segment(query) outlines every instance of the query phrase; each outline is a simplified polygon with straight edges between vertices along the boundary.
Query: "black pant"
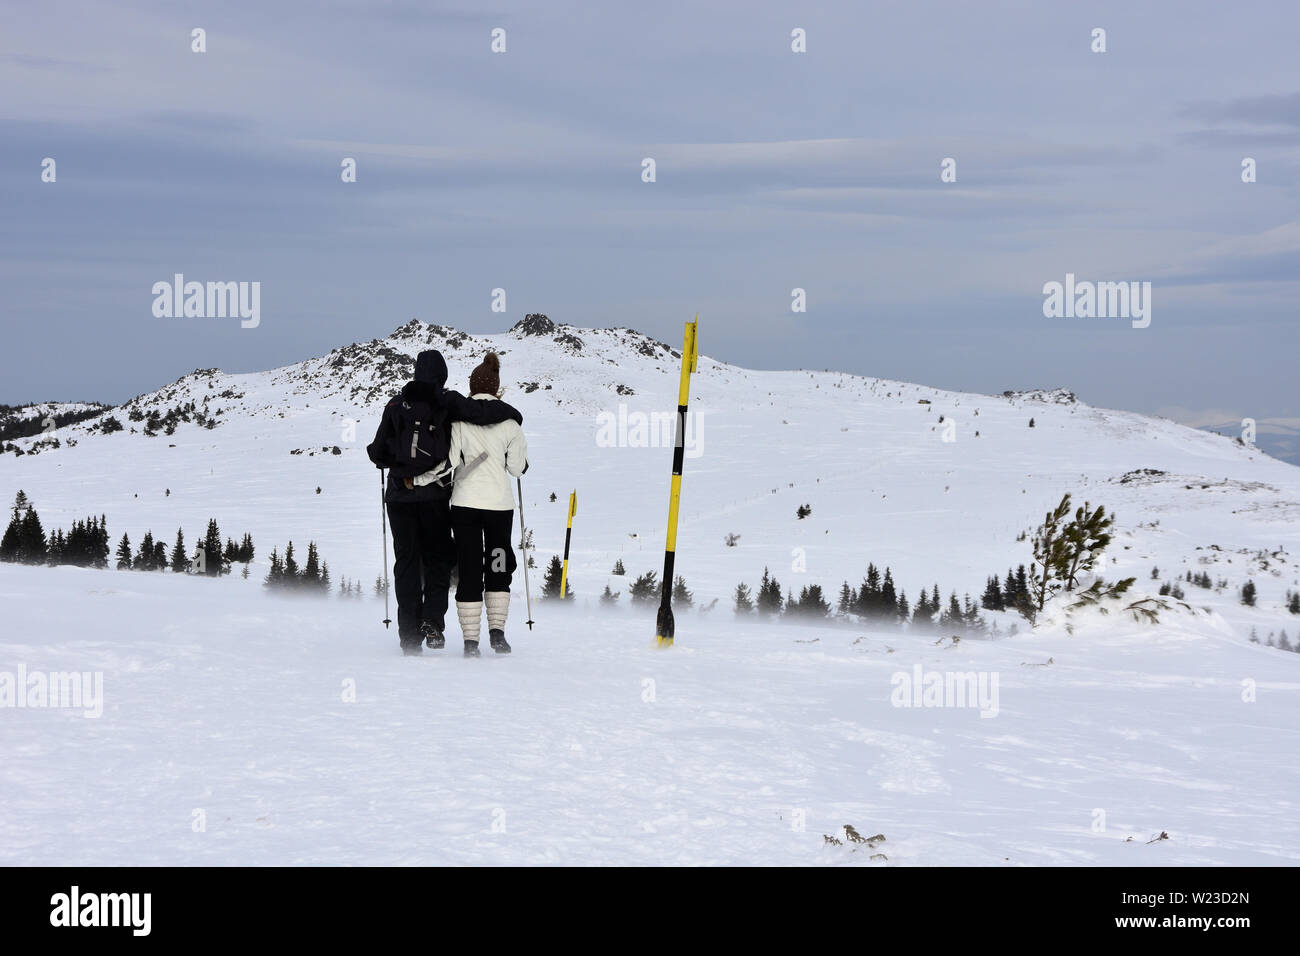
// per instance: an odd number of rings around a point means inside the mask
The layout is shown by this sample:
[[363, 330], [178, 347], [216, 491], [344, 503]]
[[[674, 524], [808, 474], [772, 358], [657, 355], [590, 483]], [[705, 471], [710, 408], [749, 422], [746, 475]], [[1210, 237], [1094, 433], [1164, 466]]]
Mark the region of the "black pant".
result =
[[458, 579], [456, 598], [457, 602], [474, 602], [482, 600], [484, 591], [509, 591], [511, 582], [517, 563], [510, 540], [512, 527], [513, 511], [497, 511], [454, 506], [450, 509], [458, 560]]
[[398, 632], [401, 643], [417, 643], [421, 640], [420, 627], [422, 621], [429, 621], [440, 630], [444, 630], [450, 583], [450, 571], [455, 553], [451, 533], [451, 522], [448, 498], [439, 500], [416, 502], [388, 502], [387, 508], [394, 546], [394, 587], [398, 611]]

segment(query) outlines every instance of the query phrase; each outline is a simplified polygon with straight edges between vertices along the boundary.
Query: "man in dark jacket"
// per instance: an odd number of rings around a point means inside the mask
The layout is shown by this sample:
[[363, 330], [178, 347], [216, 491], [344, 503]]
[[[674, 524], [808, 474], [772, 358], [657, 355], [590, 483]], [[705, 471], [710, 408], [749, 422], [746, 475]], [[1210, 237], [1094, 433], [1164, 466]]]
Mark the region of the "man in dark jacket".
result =
[[[399, 640], [405, 654], [419, 654], [426, 639], [431, 648], [443, 647], [451, 567], [455, 561], [449, 507], [450, 483], [408, 487], [410, 479], [441, 464], [450, 445], [451, 423], [458, 420], [486, 426], [512, 419], [522, 424], [522, 414], [503, 401], [473, 400], [445, 388], [447, 365], [438, 350], [425, 350], [417, 355], [414, 377], [386, 406], [373, 443], [366, 450], [376, 466], [390, 468], [384, 496], [394, 543], [394, 578]], [[419, 435], [420, 455], [416, 455], [416, 435], [406, 438], [414, 424]], [[437, 448], [431, 457], [424, 447]]]

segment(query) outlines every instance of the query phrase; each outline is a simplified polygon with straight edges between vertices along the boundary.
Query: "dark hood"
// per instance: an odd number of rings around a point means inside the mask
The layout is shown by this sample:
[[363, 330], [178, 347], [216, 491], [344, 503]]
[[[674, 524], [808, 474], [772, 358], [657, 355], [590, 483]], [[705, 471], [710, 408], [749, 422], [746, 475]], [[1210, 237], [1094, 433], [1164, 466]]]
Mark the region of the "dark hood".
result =
[[407, 402], [422, 401], [435, 406], [440, 404], [448, 372], [444, 357], [436, 350], [425, 350], [418, 354], [415, 364], [414, 378], [403, 387], [402, 396]]
[[415, 361], [414, 381], [433, 386], [440, 391], [445, 385], [447, 378], [448, 370], [444, 359], [438, 350], [426, 350], [419, 353]]

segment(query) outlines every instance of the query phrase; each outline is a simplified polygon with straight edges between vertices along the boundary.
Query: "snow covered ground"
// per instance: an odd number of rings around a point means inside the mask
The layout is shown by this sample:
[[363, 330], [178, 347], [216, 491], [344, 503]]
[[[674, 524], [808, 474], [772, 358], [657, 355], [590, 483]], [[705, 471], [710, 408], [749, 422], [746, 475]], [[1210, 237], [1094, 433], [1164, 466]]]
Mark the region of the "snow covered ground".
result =
[[[191, 550], [210, 517], [235, 541], [249, 531], [258, 549], [248, 579], [0, 565], [0, 678], [77, 671], [103, 677], [103, 715], [87, 719], [80, 708], [0, 707], [0, 864], [319, 863], [1295, 864], [1300, 857], [1296, 747], [1300, 656], [1248, 641], [1300, 627], [1282, 602], [1300, 583], [1300, 469], [1219, 436], [1130, 413], [1092, 408], [1063, 394], [980, 396], [830, 372], [754, 372], [702, 358], [694, 384], [677, 566], [695, 592], [696, 610], [679, 611], [677, 647], [653, 649], [653, 611], [626, 607], [632, 577], [661, 566], [671, 437], [637, 430], [638, 417], [674, 410], [678, 359], [666, 348], [625, 330], [558, 329], [477, 337], [412, 322], [387, 338], [265, 373], [199, 372], [111, 411], [124, 430], [103, 435], [94, 420], [15, 443], [38, 454], [0, 454], [0, 503], [25, 490], [48, 530], [105, 513], [112, 543], [150, 531], [170, 546], [180, 525]], [[579, 491], [571, 576], [576, 608], [537, 607], [538, 630], [527, 633], [518, 589], [510, 629], [515, 656], [464, 662], [452, 650], [404, 660], [369, 588], [381, 568], [377, 476], [363, 454], [383, 402], [424, 346], [442, 348], [460, 388], [486, 348], [500, 349], [507, 397], [524, 411], [532, 461], [524, 492], [539, 568], [562, 546], [568, 490]], [[1106, 577], [1136, 576], [1141, 590], [1203, 570], [1224, 588], [1184, 586], [1191, 611], [1166, 614], [1154, 628], [1119, 618], [1081, 618], [1071, 635], [1058, 622], [993, 640], [939, 641], [940, 635], [739, 621], [731, 614], [731, 590], [771, 569], [785, 588], [860, 582], [869, 562], [889, 567], [910, 598], [933, 585], [978, 597], [987, 576], [1030, 561], [1029, 542], [1016, 540], [1068, 491], [1119, 514]], [[333, 575], [365, 583], [365, 599], [274, 599], [261, 586], [270, 551], [315, 540]], [[975, 706], [899, 706], [900, 684], [919, 677], [983, 686]], [[187, 422], [148, 437], [142, 416], [193, 402], [216, 427]], [[1258, 606], [1242, 607], [1236, 592], [1247, 579], [1259, 586]], [[623, 595], [613, 611], [596, 603], [606, 582]], [[843, 825], [884, 842], [854, 844]]]
[[[1295, 864], [1300, 862], [1300, 764], [1293, 759], [1300, 699], [1300, 657], [1241, 642], [1219, 624], [1151, 629], [1114, 623], [1087, 633], [959, 642], [861, 630], [738, 622], [728, 613], [681, 615], [678, 646], [663, 652], [652, 647], [653, 613], [536, 607], [537, 631], [511, 626], [515, 655], [464, 661], [453, 649], [402, 659], [380, 624], [380, 600], [269, 599], [255, 582], [88, 570], [4, 568], [0, 581], [6, 624], [0, 666], [42, 673], [77, 670], [103, 673], [102, 717], [85, 717], [84, 708], [0, 710], [0, 864], [526, 864], [559, 863], [912, 865], [935, 864]], [[921, 673], [983, 675], [985, 694], [964, 707], [899, 706], [900, 681]], [[886, 836], [872, 848], [845, 840], [845, 823], [863, 837]]]

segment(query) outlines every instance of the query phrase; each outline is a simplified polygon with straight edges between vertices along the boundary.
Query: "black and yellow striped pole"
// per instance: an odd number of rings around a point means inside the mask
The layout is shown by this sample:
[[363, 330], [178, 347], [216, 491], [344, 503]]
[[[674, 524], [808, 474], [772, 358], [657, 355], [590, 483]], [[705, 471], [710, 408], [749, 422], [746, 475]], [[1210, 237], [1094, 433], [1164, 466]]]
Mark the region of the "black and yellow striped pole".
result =
[[668, 524], [660, 607], [658, 611], [656, 627], [657, 643], [658, 647], [668, 647], [673, 645], [675, 625], [671, 607], [677, 527], [691, 374], [696, 371], [698, 362], [697, 337], [698, 313], [695, 320], [685, 324], [675, 441], [672, 472]]
[[573, 517], [576, 515], [576, 488], [571, 494], [569, 504], [564, 551], [560, 589], [560, 595], [561, 601], [566, 597], [567, 587], [567, 570], [569, 558]]

